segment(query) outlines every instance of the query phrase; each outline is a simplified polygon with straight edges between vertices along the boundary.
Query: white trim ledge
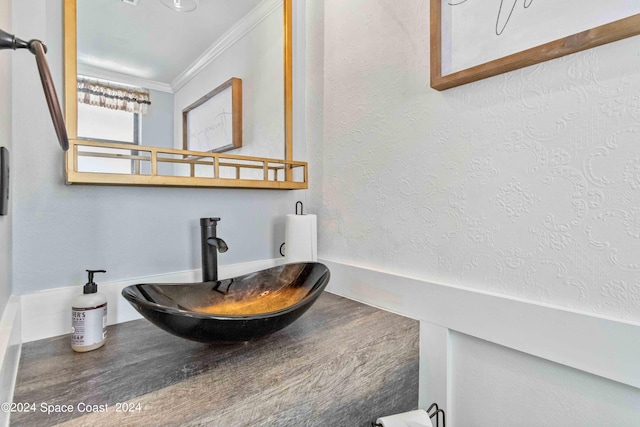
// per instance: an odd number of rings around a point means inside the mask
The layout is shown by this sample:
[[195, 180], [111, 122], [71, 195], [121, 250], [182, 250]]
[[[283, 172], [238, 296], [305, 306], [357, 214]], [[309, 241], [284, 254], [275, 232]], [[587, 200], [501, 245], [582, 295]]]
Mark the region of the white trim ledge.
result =
[[[20, 300], [18, 296], [13, 295], [10, 298], [4, 310], [0, 323], [0, 402], [12, 402], [14, 389], [18, 370], [21, 350]], [[8, 426], [10, 413], [4, 411], [0, 411], [0, 426]]]
[[[71, 323], [71, 302], [76, 296], [81, 294], [83, 283], [72, 286], [41, 291], [20, 296], [22, 311], [22, 342], [24, 343], [70, 333]], [[141, 283], [188, 283], [201, 281], [201, 270], [197, 269], [107, 282], [101, 282], [98, 277], [98, 290], [107, 297], [108, 311], [108, 325], [140, 319], [141, 315], [121, 296], [122, 289], [128, 286]], [[263, 260], [219, 266], [219, 278], [229, 278], [283, 264], [283, 259], [268, 259]]]
[[[319, 261], [327, 265], [331, 272], [331, 280], [327, 291], [364, 303], [425, 322], [469, 335], [640, 389], [640, 324], [604, 317], [569, 309], [472, 289], [440, 284], [324, 259]], [[445, 356], [439, 366], [447, 366]]]

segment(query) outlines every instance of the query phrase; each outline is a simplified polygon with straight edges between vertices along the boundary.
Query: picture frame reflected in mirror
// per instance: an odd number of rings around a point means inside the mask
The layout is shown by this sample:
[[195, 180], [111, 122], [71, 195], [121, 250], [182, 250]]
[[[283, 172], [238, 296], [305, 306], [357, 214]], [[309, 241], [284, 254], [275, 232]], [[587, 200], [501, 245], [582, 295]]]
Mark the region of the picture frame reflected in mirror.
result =
[[183, 141], [183, 149], [191, 151], [216, 152], [223, 152], [242, 147], [242, 79], [233, 77], [190, 105], [182, 111]]

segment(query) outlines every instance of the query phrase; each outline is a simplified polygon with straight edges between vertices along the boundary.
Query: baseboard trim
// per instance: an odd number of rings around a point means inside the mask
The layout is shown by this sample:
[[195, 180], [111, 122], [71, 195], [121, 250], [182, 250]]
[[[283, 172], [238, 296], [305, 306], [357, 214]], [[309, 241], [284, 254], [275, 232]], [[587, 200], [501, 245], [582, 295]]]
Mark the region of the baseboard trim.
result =
[[487, 292], [435, 283], [329, 260], [319, 260], [328, 266], [331, 272], [331, 281], [327, 288], [330, 292], [425, 322], [469, 335], [535, 356], [635, 387], [640, 389], [640, 324], [598, 316], [588, 313]]
[[[22, 342], [28, 342], [60, 335], [69, 334], [71, 325], [71, 301], [82, 292], [82, 285], [76, 285], [37, 292], [20, 296], [22, 312]], [[99, 292], [104, 294], [107, 298], [108, 308], [108, 325], [120, 323], [141, 318], [139, 314], [121, 295], [122, 289], [133, 284], [144, 283], [182, 283], [197, 282], [201, 280], [201, 270], [199, 269], [107, 282], [99, 282]], [[250, 262], [219, 266], [219, 274], [221, 278], [233, 277], [255, 271], [275, 266], [284, 263], [283, 259], [269, 259]]]
[[[1, 319], [0, 324], [0, 402], [11, 402], [13, 398], [13, 394], [18, 370], [21, 350], [21, 317], [20, 313], [21, 307], [19, 297], [14, 295], [10, 297]], [[8, 426], [10, 413], [2, 411], [0, 411], [0, 426]]]

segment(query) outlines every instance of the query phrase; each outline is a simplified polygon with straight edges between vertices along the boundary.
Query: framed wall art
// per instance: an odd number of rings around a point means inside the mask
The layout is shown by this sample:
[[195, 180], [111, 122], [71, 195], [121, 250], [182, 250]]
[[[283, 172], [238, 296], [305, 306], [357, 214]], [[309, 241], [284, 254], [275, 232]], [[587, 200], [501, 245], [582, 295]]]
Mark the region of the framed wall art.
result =
[[632, 36], [640, 34], [640, 1], [618, 0], [565, 0], [559, 1], [537, 0], [431, 0], [431, 88], [443, 90], [507, 72]]

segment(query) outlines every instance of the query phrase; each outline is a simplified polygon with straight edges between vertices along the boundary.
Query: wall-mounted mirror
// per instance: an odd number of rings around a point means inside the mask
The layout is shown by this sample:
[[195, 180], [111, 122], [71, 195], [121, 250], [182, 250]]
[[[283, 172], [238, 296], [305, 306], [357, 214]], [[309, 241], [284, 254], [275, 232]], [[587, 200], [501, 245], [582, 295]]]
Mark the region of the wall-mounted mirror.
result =
[[[292, 189], [307, 188], [307, 163], [292, 160], [292, 0], [186, 0], [178, 1], [148, 0], [65, 0], [65, 107], [70, 146], [66, 159], [66, 180], [71, 184], [162, 185]], [[196, 5], [195, 11], [182, 12], [167, 6], [183, 3]]]

